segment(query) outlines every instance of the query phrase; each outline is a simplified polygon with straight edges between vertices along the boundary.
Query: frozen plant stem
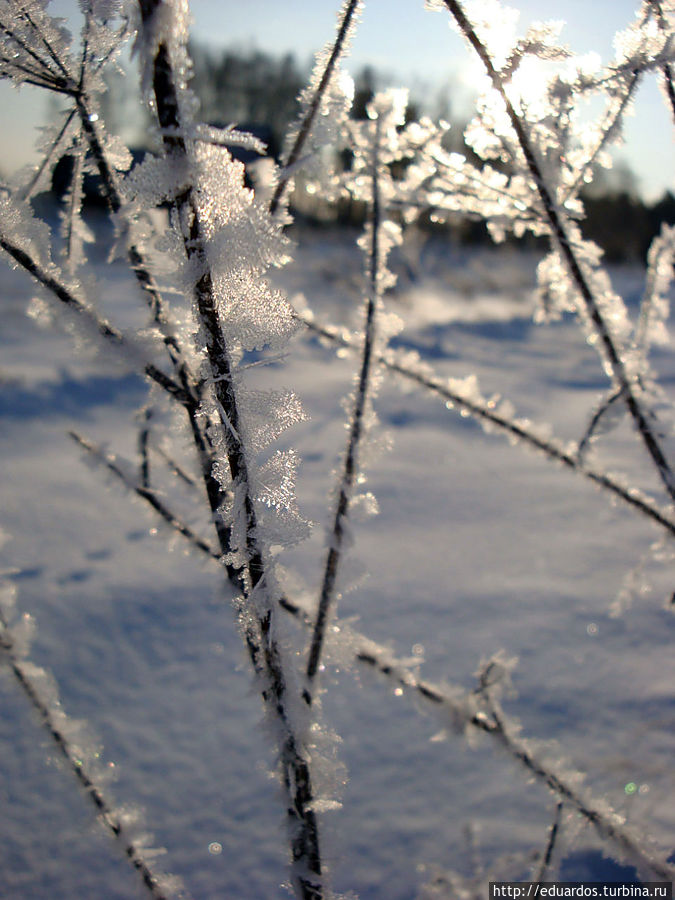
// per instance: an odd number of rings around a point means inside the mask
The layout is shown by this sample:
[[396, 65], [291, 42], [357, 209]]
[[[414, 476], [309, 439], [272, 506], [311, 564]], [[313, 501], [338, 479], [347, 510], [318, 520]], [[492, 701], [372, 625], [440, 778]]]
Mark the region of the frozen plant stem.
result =
[[605, 398], [594, 413], [584, 434], [578, 446], [577, 455], [581, 463], [585, 454], [593, 438], [598, 430], [603, 418], [621, 398], [621, 390], [614, 390]]
[[[187, 366], [164, 313], [162, 298], [140, 250], [132, 243], [127, 251], [130, 265], [150, 304], [154, 321], [164, 333], [164, 341], [180, 385], [151, 363], [144, 366], [145, 373], [185, 407], [202, 470], [202, 474], [222, 553], [230, 551], [230, 531], [217, 513], [224, 499], [223, 491], [213, 474], [213, 454], [208, 435], [198, 414], [200, 385]], [[62, 60], [58, 60], [59, 74], [42, 86], [67, 94], [73, 98], [81, 126], [99, 174], [103, 191], [113, 214], [123, 210], [116, 174], [108, 162], [105, 149], [97, 129], [95, 116], [83, 87], [83, 78], [77, 83]], [[27, 252], [0, 234], [0, 246], [19, 264], [40, 283], [92, 326], [105, 340], [123, 350], [127, 342], [120, 332], [99, 317], [87, 306], [51, 271], [44, 270]], [[294, 838], [294, 857], [303, 861], [309, 854], [315, 862], [314, 869], [318, 869], [318, 838], [311, 840], [316, 830], [313, 811], [307, 809], [312, 798], [309, 770], [296, 751], [292, 738], [287, 743], [284, 755], [294, 769], [293, 757], [298, 756], [292, 777], [286, 775], [287, 783], [293, 783], [294, 798], [289, 815], [294, 822], [300, 809], [300, 817], [309, 820], [309, 827], [297, 829], [299, 837]], [[261, 670], [259, 641], [249, 634], [247, 638], [248, 649], [257, 671]], [[37, 41], [46, 47], [47, 43], [40, 31], [39, 24], [28, 18], [28, 22]], [[227, 566], [229, 579], [239, 587], [241, 573]], [[162, 515], [161, 503], [146, 489], [147, 498]], [[82, 75], [86, 72], [87, 51], [85, 47], [82, 63]], [[58, 55], [52, 50], [48, 62], [53, 67]], [[321, 896], [310, 892], [307, 897]], [[312, 863], [306, 867], [312, 871]]]
[[501, 98], [525, 159], [528, 171], [535, 184], [551, 234], [562, 255], [571, 278], [582, 299], [590, 320], [603, 347], [616, 384], [664, 486], [671, 498], [675, 501], [675, 477], [636, 394], [634, 383], [629, 376], [624, 361], [600, 309], [567, 233], [565, 224], [548, 187], [527, 132], [506, 91], [502, 76], [495, 67], [485, 46], [480, 39], [458, 0], [443, 0], [446, 6], [455, 19], [462, 33], [478, 55], [495, 90]]
[[[617, 816], [604, 804], [580, 791], [546, 764], [536, 758], [525, 742], [514, 737], [501, 710], [495, 712], [494, 702], [488, 716], [472, 702], [465, 702], [468, 695], [453, 695], [445, 688], [418, 678], [406, 664], [396, 659], [390, 651], [350, 628], [342, 628], [331, 638], [339, 642], [342, 631], [347, 631], [348, 645], [355, 660], [370, 671], [379, 674], [408, 697], [417, 698], [427, 710], [440, 718], [445, 726], [450, 721], [459, 732], [472, 728], [493, 738], [506, 754], [523, 766], [529, 776], [545, 784], [559, 799], [559, 804], [568, 803], [602, 836], [624, 853], [628, 854], [659, 879], [674, 880], [675, 867], [661, 861], [623, 827]], [[121, 482], [131, 489], [197, 550], [222, 566], [223, 558], [215, 553], [169, 510], [159, 510], [152, 493], [130, 483], [115, 461], [90, 442], [73, 435], [83, 448], [109, 469]], [[278, 604], [296, 620], [307, 628], [312, 628], [312, 620], [306, 611], [287, 598], [281, 597]], [[551, 852], [559, 829], [551, 830], [547, 847]]]
[[[256, 631], [248, 630], [246, 640], [253, 667], [262, 677], [262, 693], [266, 706], [281, 728], [280, 754], [284, 786], [287, 794], [294, 886], [301, 900], [321, 900], [324, 894], [321, 882], [322, 870], [317, 819], [312, 808], [314, 797], [307, 753], [295, 733], [288, 706], [286, 678], [274, 628], [275, 609], [271, 602], [262, 612], [252, 596], [269, 590], [262, 550], [258, 542], [256, 516], [250, 486], [245, 449], [241, 442], [238, 404], [232, 377], [232, 362], [217, 312], [213, 281], [206, 257], [202, 224], [192, 187], [188, 186], [175, 200], [175, 206], [182, 229], [186, 255], [189, 261], [199, 262], [203, 273], [195, 284], [194, 297], [205, 335], [207, 355], [216, 397], [223, 415], [222, 434], [233, 484], [244, 489], [243, 514], [245, 521], [246, 562], [238, 572], [239, 588], [257, 623]], [[152, 71], [152, 86], [157, 115], [167, 156], [183, 164], [189, 161], [179, 112], [178, 84], [167, 39], [163, 34], [153, 48]], [[162, 0], [139, 0], [142, 25], [152, 43], [158, 18], [166, 14]]]
[[555, 817], [550, 829], [546, 847], [539, 867], [533, 880], [539, 882], [543, 882], [551, 864], [556, 842], [560, 831], [562, 812], [564, 804], [560, 800], [556, 807]]
[[0, 650], [5, 655], [10, 670], [32, 706], [37, 713], [55, 745], [96, 809], [100, 821], [122, 847], [125, 855], [141, 877], [144, 887], [155, 900], [169, 900], [169, 895], [161, 886], [161, 877], [154, 873], [144, 856], [142, 851], [127, 834], [123, 824], [105, 795], [88, 771], [86, 766], [72, 750], [70, 743], [57, 722], [48, 703], [44, 701], [31, 675], [31, 670], [16, 652], [11, 630], [2, 612], [0, 612]]
[[139, 431], [138, 442], [138, 449], [140, 461], [139, 471], [141, 486], [145, 489], [150, 489], [150, 471], [149, 450], [150, 428], [150, 421], [152, 417], [152, 408], [146, 408], [141, 412], [142, 418], [142, 423]]
[[[94, 328], [101, 337], [122, 351], [129, 349], [128, 344], [122, 333], [100, 317], [76, 296], [74, 292], [54, 275], [43, 268], [22, 248], [4, 234], [0, 222], [0, 246], [6, 253], [38, 282], [80, 317], [88, 325]], [[143, 372], [152, 380], [183, 405], [192, 402], [189, 394], [169, 376], [152, 363], [143, 363]]]
[[[90, 54], [89, 35], [92, 14], [91, 3], [87, 3], [84, 8], [85, 28], [79, 76], [72, 71], [72, 61], [55, 50], [45, 35], [42, 21], [33, 17], [27, 10], [11, 6], [12, 16], [8, 23], [0, 19], [0, 30], [19, 47], [40, 73], [40, 80], [31, 82], [52, 92], [64, 94], [72, 100], [73, 106], [41, 165], [23, 195], [28, 197], [58, 149], [75, 115], [79, 118], [81, 130], [98, 171], [102, 190], [113, 214], [119, 213], [122, 206], [117, 174], [108, 161], [97, 123], [98, 115], [86, 88], [90, 68], [101, 69], [108, 57], [93, 59]], [[131, 268], [150, 305], [155, 323], [166, 330], [167, 322], [160, 293], [142, 253], [134, 243], [130, 242], [127, 253]], [[181, 354], [176, 339], [165, 334], [165, 342], [175, 367]], [[39, 53], [29, 45], [16, 28], [17, 23], [22, 24], [34, 38], [34, 45], [42, 49]], [[10, 72], [21, 65], [16, 61], [4, 57], [1, 61]], [[82, 165], [83, 157], [79, 153], [77, 165]]]
[[567, 191], [563, 205], [577, 196], [584, 183], [584, 174], [595, 163], [609, 141], [615, 127], [625, 113], [637, 90], [640, 80], [640, 72], [634, 71], [620, 101], [609, 114], [601, 131], [602, 135], [595, 148], [589, 155], [580, 169], [579, 175], [576, 181]]
[[345, 527], [358, 466], [357, 457], [364, 430], [364, 417], [370, 384], [375, 338], [376, 312], [380, 297], [379, 277], [380, 263], [379, 233], [380, 221], [379, 158], [380, 116], [376, 119], [372, 150], [371, 193], [371, 243], [369, 253], [369, 286], [365, 311], [365, 323], [361, 363], [342, 475], [338, 491], [338, 501], [332, 531], [330, 537], [316, 620], [309, 652], [306, 672], [307, 686], [303, 695], [309, 705], [312, 701], [312, 685], [318, 671], [329, 614], [335, 596], [335, 587], [343, 546]]
[[270, 203], [270, 213], [274, 216], [294, 168], [301, 158], [304, 147], [309, 137], [322, 100], [344, 49], [345, 41], [355, 14], [362, 0], [350, 0], [344, 11], [330, 55], [314, 96], [301, 125], [293, 145], [285, 162]]
[[489, 705], [489, 717], [480, 712], [477, 717], [483, 720], [482, 730], [491, 733], [504, 749], [532, 775], [541, 780], [565, 802], [571, 803], [584, 818], [595, 827], [599, 834], [614, 844], [643, 870], [650, 872], [660, 879], [672, 881], [675, 876], [675, 867], [659, 859], [631, 833], [623, 827], [623, 821], [614, 813], [587, 796], [565, 777], [557, 774], [538, 759], [524, 741], [514, 735], [498, 704], [491, 699]]
[[195, 548], [217, 560], [222, 560], [221, 554], [217, 553], [187, 525], [174, 515], [151, 488], [141, 479], [140, 483], [131, 481], [111, 455], [106, 454], [97, 446], [80, 435], [76, 432], [69, 432], [69, 436], [83, 449], [104, 466], [131, 490], [148, 503], [163, 520], [168, 525], [191, 543]]
[[449, 718], [457, 729], [471, 727], [492, 737], [510, 757], [523, 766], [527, 774], [546, 785], [561, 801], [570, 805], [605, 839], [614, 845], [622, 854], [626, 854], [644, 870], [659, 880], [675, 880], [675, 866], [658, 858], [654, 852], [625, 828], [621, 819], [604, 802], [600, 802], [578, 789], [564, 776], [557, 773], [534, 755], [525, 742], [512, 734], [507, 721], [500, 710], [496, 716], [472, 708], [440, 687], [418, 679], [406, 666], [393, 659], [388, 652], [369, 641], [367, 647], [355, 649], [357, 660], [383, 675], [406, 693], [420, 697], [428, 708], [432, 708], [443, 718]]
[[[213, 453], [207, 436], [198, 415], [198, 385], [191, 381], [186, 367], [181, 364], [178, 368], [179, 384], [152, 363], [143, 363], [143, 373], [159, 386], [185, 409], [199, 460], [207, 497], [223, 553], [229, 552], [229, 531], [216, 514], [224, 498], [220, 485], [213, 474]], [[72, 290], [54, 274], [45, 270], [27, 252], [5, 236], [0, 225], [0, 247], [40, 284], [80, 317], [108, 343], [124, 352], [128, 345], [122, 333], [97, 315], [95, 311], [80, 300]], [[234, 585], [238, 585], [237, 573], [229, 568], [228, 573]]]
[[[130, 267], [148, 303], [155, 323], [163, 333], [165, 346], [175, 370], [185, 389], [195, 389], [196, 380], [188, 369], [179, 344], [173, 332], [169, 330], [169, 325], [160, 291], [141, 251], [134, 242], [130, 242], [126, 252]], [[97, 166], [103, 191], [112, 213], [116, 214], [120, 212], [122, 205], [116, 176], [108, 161], [95, 124], [96, 119], [91, 110], [87, 96], [81, 91], [77, 96], [77, 108], [83, 130], [87, 138], [89, 147]]]
[[[439, 378], [434, 377], [421, 369], [417, 369], [399, 361], [394, 353], [389, 351], [385, 354], [376, 354], [376, 359], [386, 370], [434, 393], [446, 402], [447, 407], [464, 411], [486, 426], [494, 427], [515, 441], [543, 453], [549, 460], [560, 463], [570, 470], [578, 473], [648, 517], [675, 536], [675, 522], [661, 511], [653, 501], [637, 492], [625, 487], [608, 474], [590, 468], [578, 458], [577, 454], [565, 451], [557, 442], [546, 440], [529, 429], [523, 422], [501, 415], [498, 409], [464, 396], [451, 388]], [[336, 330], [300, 317], [309, 330], [339, 346], [357, 351], [356, 343]]]
[[[675, 86], [673, 82], [673, 72], [670, 63], [665, 63], [662, 69], [667, 96], [671, 106], [671, 111], [673, 119], [675, 125]], [[660, 26], [667, 29], [667, 22], [665, 18], [660, 0], [649, 0], [651, 6], [654, 10], [659, 21]]]

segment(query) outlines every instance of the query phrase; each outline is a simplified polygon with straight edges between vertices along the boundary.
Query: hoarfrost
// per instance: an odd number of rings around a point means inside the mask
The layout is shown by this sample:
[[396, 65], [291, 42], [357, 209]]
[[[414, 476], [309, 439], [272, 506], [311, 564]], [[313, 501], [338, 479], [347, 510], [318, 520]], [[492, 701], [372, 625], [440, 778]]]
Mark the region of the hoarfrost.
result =
[[252, 452], [259, 453], [271, 444], [287, 429], [308, 419], [300, 400], [291, 390], [269, 391], [260, 391], [244, 390], [239, 393], [241, 411], [243, 418], [241, 429]]
[[307, 538], [309, 531], [309, 523], [299, 513], [295, 492], [296, 471], [299, 461], [296, 451], [277, 451], [255, 474], [252, 487], [259, 511], [258, 533], [267, 545], [274, 544], [289, 546]]
[[481, 40], [486, 47], [497, 69], [501, 69], [507, 62], [512, 52], [513, 47], [516, 42], [517, 33], [516, 28], [520, 14], [518, 10], [505, 6], [498, 0], [468, 0], [463, 5], [467, 17], [471, 22]]
[[646, 283], [639, 316], [633, 338], [631, 368], [639, 375], [647, 375], [647, 359], [650, 344], [665, 346], [670, 340], [667, 324], [670, 308], [668, 293], [673, 279], [673, 264], [675, 257], [675, 228], [664, 224], [659, 235], [654, 238], [648, 253]]
[[[335, 41], [328, 44], [316, 56], [309, 83], [299, 96], [300, 112], [297, 123], [288, 130], [282, 164], [289, 175], [293, 176], [295, 167], [301, 164], [306, 168], [306, 178], [320, 184], [330, 194], [334, 188], [332, 167], [323, 150], [331, 145], [339, 145], [341, 135], [346, 127], [354, 93], [354, 83], [350, 76], [341, 69], [340, 61], [348, 53], [363, 5], [361, 0], [344, 0], [338, 16], [338, 33]], [[297, 158], [302, 145], [303, 159]]]
[[[51, 273], [58, 271], [51, 258], [51, 237], [48, 226], [45, 222], [34, 217], [27, 206], [16, 201], [14, 197], [0, 192], [0, 245], [5, 250], [10, 246], [19, 248], [46, 271]], [[15, 267], [20, 264], [10, 255], [10, 265]]]
[[261, 350], [267, 348], [272, 351], [278, 351], [284, 348], [290, 338], [299, 329], [299, 323], [285, 297], [281, 292], [273, 290], [265, 283], [250, 273], [244, 272], [229, 278], [220, 277], [217, 273], [214, 280], [219, 296], [219, 307], [224, 324], [226, 324], [232, 343], [245, 351]]

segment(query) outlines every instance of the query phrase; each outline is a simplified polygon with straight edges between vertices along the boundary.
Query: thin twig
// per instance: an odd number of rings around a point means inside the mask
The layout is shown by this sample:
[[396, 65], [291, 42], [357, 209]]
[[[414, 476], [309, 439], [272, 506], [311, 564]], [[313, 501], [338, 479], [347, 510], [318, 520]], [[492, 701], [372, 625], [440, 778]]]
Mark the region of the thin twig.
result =
[[343, 52], [346, 38], [355, 13], [362, 0], [350, 0], [341, 19], [335, 41], [318, 86], [300, 127], [294, 143], [282, 168], [274, 193], [270, 202], [270, 214], [275, 214], [286, 186], [303, 152], [305, 144], [310, 134], [323, 97], [327, 89], [336, 66]]
[[[73, 98], [80, 123], [97, 166], [103, 192], [113, 213], [118, 213], [123, 205], [114, 168], [109, 164], [95, 123], [97, 119], [85, 89], [85, 82], [88, 66], [101, 64], [101, 60], [93, 61], [89, 55], [87, 34], [90, 26], [91, 5], [85, 12], [85, 39], [80, 68], [79, 82], [75, 80], [39, 28], [25, 11], [20, 12], [64, 75], [55, 76], [58, 82], [57, 86], [47, 83], [42, 86], [69, 94]], [[186, 365], [174, 333], [167, 334], [168, 324], [159, 290], [141, 251], [132, 242], [127, 251], [131, 268], [149, 302], [155, 323], [163, 329], [165, 343], [176, 368]], [[3, 24], [3, 30], [51, 74], [50, 66], [39, 56], [7, 26]], [[74, 115], [72, 110], [66, 122], [46, 159], [42, 164], [28, 188], [28, 193], [41, 174]], [[187, 389], [188, 383], [193, 385], [197, 382], [186, 369], [182, 387]], [[126, 25], [120, 33], [120, 38], [126, 29]], [[107, 55], [113, 54], [112, 48]]]
[[562, 205], [563, 206], [576, 196], [583, 186], [585, 173], [593, 164], [607, 144], [617, 124], [626, 110], [639, 85], [641, 72], [634, 70], [631, 74], [631, 78], [622, 97], [620, 102], [613, 111], [608, 114], [605, 120], [605, 125], [601, 129], [602, 134], [594, 149], [582, 164], [578, 166], [579, 173], [573, 184], [567, 189]]
[[[449, 408], [455, 408], [468, 413], [479, 421], [487, 423], [520, 442], [542, 452], [551, 460], [561, 463], [571, 471], [575, 471], [647, 516], [675, 536], [675, 522], [659, 508], [652, 499], [633, 489], [623, 486], [610, 475], [593, 469], [581, 463], [575, 454], [564, 450], [554, 442], [546, 440], [529, 429], [526, 424], [502, 415], [488, 404], [466, 397], [449, 387], [447, 383], [398, 361], [393, 352], [376, 355], [377, 361], [386, 369], [434, 393], [444, 400]], [[340, 346], [358, 352], [358, 345], [336, 329], [331, 329], [299, 315], [299, 319], [314, 333]]]
[[143, 423], [140, 429], [138, 440], [138, 448], [140, 460], [140, 466], [139, 471], [141, 488], [150, 489], [150, 466], [148, 449], [150, 432], [150, 423], [153, 413], [151, 408], [145, 408], [142, 412]]
[[[72, 290], [54, 275], [48, 273], [28, 253], [0, 232], [0, 247], [44, 287], [79, 316], [103, 338], [122, 351], [128, 351], [135, 356], [135, 353], [124, 336], [108, 322], [100, 317], [88, 306], [75, 295]], [[152, 363], [141, 362], [144, 373], [164, 390], [183, 405], [193, 404], [193, 399], [188, 392], [164, 372]]]
[[80, 213], [83, 199], [82, 192], [82, 184], [86, 149], [82, 146], [78, 136], [74, 148], [72, 173], [68, 190], [66, 196], [66, 209], [64, 213], [63, 227], [65, 247], [63, 251], [69, 267], [69, 271], [73, 272], [73, 257], [75, 250], [75, 242], [78, 238], [76, 234], [76, 223]]
[[187, 525], [177, 516], [161, 501], [156, 493], [143, 483], [133, 481], [123, 470], [117, 462], [114, 456], [108, 453], [104, 453], [102, 449], [76, 432], [70, 430], [69, 435], [83, 449], [113, 474], [129, 489], [151, 506], [164, 522], [183, 537], [198, 550], [216, 560], [221, 562], [222, 556], [215, 551]]
[[380, 120], [378, 116], [373, 139], [371, 180], [372, 185], [371, 242], [369, 256], [369, 287], [366, 301], [364, 334], [361, 362], [348, 441], [338, 493], [338, 499], [325, 567], [316, 621], [309, 653], [306, 674], [308, 685], [303, 695], [307, 703], [311, 705], [311, 686], [318, 669], [329, 614], [333, 601], [338, 570], [341, 558], [346, 521], [357, 471], [357, 456], [363, 435], [366, 404], [370, 390], [371, 374], [375, 342], [376, 312], [380, 296], [379, 280], [380, 258], [379, 235], [381, 221], [379, 175]]
[[[42, 86], [57, 93], [72, 94], [76, 89], [73, 80], [68, 73], [64, 70], [64, 75], [60, 75], [50, 67], [50, 63], [46, 61], [33, 50], [28, 43], [11, 28], [3, 22], [0, 22], [0, 29], [25, 52], [28, 56], [34, 60], [38, 67], [34, 74], [36, 78], [43, 82]], [[21, 64], [17, 65], [15, 61], [11, 59], [10, 66], [20, 68]]]
[[[672, 68], [670, 64], [666, 62], [662, 69], [666, 90], [667, 96], [671, 106], [672, 117], [675, 124], [675, 87]], [[668, 24], [663, 12], [660, 0], [648, 0], [656, 12], [660, 25], [663, 30], [667, 30]]]
[[12, 632], [4, 615], [0, 610], [0, 648], [6, 657], [9, 668], [16, 680], [40, 718], [44, 726], [72, 772], [95, 807], [101, 822], [114, 838], [121, 844], [124, 854], [139, 874], [145, 888], [155, 900], [168, 900], [173, 892], [168, 892], [161, 886], [164, 879], [153, 871], [142, 850], [128, 834], [113, 805], [107, 797], [101, 787], [97, 785], [95, 776], [89, 772], [86, 764], [72, 748], [70, 742], [59, 725], [51, 707], [43, 698], [32, 676], [30, 667], [26, 666], [16, 651]]
[[72, 81], [73, 77], [65, 65], [60, 55], [55, 51], [50, 42], [39, 26], [33, 19], [29, 12], [25, 9], [18, 9], [18, 15], [27, 21], [44, 46], [57, 67], [62, 72], [64, 77]]
[[481, 711], [472, 710], [461, 697], [453, 697], [440, 687], [418, 679], [405, 665], [396, 662], [383, 648], [377, 649], [371, 645], [368, 649], [356, 650], [357, 660], [384, 675], [406, 693], [411, 693], [421, 698], [438, 712], [449, 715], [456, 727], [469, 726], [493, 737], [507, 754], [522, 765], [529, 775], [542, 782], [565, 802], [573, 806], [582, 817], [592, 824], [598, 833], [617, 847], [621, 853], [628, 853], [640, 866], [660, 879], [672, 881], [675, 877], [675, 866], [653, 857], [650, 850], [624, 828], [620, 820], [604, 802], [600, 802], [578, 789], [564, 776], [558, 774], [535, 756], [525, 742], [515, 737], [506, 721], [501, 715], [497, 721]]
[[580, 463], [582, 463], [586, 452], [603, 418], [617, 401], [621, 399], [622, 393], [620, 389], [616, 389], [608, 394], [595, 411], [583, 436], [578, 445], [577, 454]]
[[195, 480], [183, 470], [183, 469], [160, 445], [154, 444], [152, 450], [162, 457], [170, 470], [174, 474], [182, 480], [187, 485], [194, 488], [195, 486]]
[[550, 828], [546, 848], [542, 856], [540, 865], [533, 880], [537, 882], [543, 882], [546, 878], [552, 859], [556, 843], [560, 830], [561, 820], [564, 803], [560, 800], [557, 805], [554, 820]]
[[25, 188], [21, 192], [22, 200], [28, 200], [43, 174], [45, 170], [50, 164], [57, 149], [76, 113], [75, 109], [71, 109], [66, 117], [63, 125], [58, 134], [52, 143], [35, 173]]
[[[356, 662], [383, 676], [406, 695], [419, 698], [427, 708], [453, 723], [454, 728], [459, 731], [469, 727], [491, 736], [503, 750], [525, 768], [529, 776], [541, 781], [564, 802], [569, 804], [605, 838], [617, 847], [622, 853], [627, 852], [647, 870], [662, 880], [675, 880], [675, 866], [653, 858], [648, 850], [626, 830], [607, 804], [596, 800], [580, 790], [535, 757], [525, 743], [513, 735], [501, 711], [488, 715], [476, 705], [472, 695], [460, 692], [453, 696], [447, 689], [421, 679], [404, 663], [396, 659], [391, 652], [348, 626], [340, 625], [331, 638], [350, 650]], [[172, 513], [164, 520], [202, 553], [222, 565], [224, 560], [202, 543], [198, 543], [186, 533], [190, 529], [181, 526], [180, 519]], [[279, 606], [309, 630], [313, 627], [312, 617], [304, 609], [286, 597], [279, 599]], [[128, 486], [128, 482], [120, 469], [107, 467]], [[146, 492], [135, 487], [136, 494], [151, 504]], [[107, 461], [100, 455], [101, 460], [108, 466]]]
[[[155, 322], [163, 333], [164, 343], [179, 377], [181, 368], [185, 377], [181, 379], [185, 387], [196, 384], [196, 380], [189, 371], [180, 346], [174, 332], [170, 327], [161, 293], [141, 250], [131, 242], [126, 250], [131, 269], [148, 302]], [[103, 193], [113, 214], [118, 214], [123, 206], [117, 177], [113, 167], [109, 165], [90, 105], [88, 97], [81, 91], [76, 98], [76, 105], [81, 124], [100, 177]]]

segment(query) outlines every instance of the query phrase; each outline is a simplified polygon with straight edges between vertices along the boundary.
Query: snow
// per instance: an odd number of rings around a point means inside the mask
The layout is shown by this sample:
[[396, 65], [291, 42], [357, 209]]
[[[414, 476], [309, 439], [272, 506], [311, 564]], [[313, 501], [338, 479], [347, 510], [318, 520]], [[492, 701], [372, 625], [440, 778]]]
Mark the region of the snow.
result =
[[[110, 790], [119, 805], [141, 809], [164, 870], [180, 877], [194, 900], [278, 898], [288, 875], [282, 792], [272, 776], [274, 757], [222, 571], [192, 551], [101, 468], [86, 465], [67, 431], [72, 429], [131, 460], [136, 460], [137, 409], [148, 401], [144, 382], [99, 355], [74, 353], [71, 337], [37, 326], [24, 312], [36, 288], [3, 263], [0, 389], [3, 529], [13, 537], [0, 551], [0, 565], [17, 588], [16, 607], [37, 619], [29, 660], [53, 673], [67, 715], [86, 721], [117, 776]], [[675, 664], [673, 659], [672, 558], [650, 549], [663, 532], [583, 479], [447, 408], [439, 398], [386, 374], [375, 401], [382, 443], [388, 434], [394, 448], [369, 463], [362, 494], [376, 499], [379, 515], [350, 523], [351, 545], [337, 614], [411, 664], [426, 680], [474, 689], [480, 663], [501, 649], [519, 660], [504, 710], [522, 723], [522, 737], [545, 742], [539, 753], [560, 767], [585, 772], [587, 788], [610, 803], [643, 838], [650, 834], [668, 855], [675, 823], [672, 777]], [[442, 721], [383, 677], [345, 662], [345, 649], [329, 642], [321, 700], [324, 721], [343, 739], [334, 749], [348, 779], [338, 792], [333, 784], [317, 797], [324, 844], [336, 891], [353, 891], [364, 900], [411, 900], [436, 866], [469, 875], [464, 831], [472, 822], [485, 865], [504, 853], [542, 851], [554, 812], [554, 798], [484, 736], [470, 742]], [[532, 325], [537, 258], [508, 250], [472, 250], [431, 240], [412, 255], [413, 268], [393, 256], [399, 284], [385, 305], [406, 323], [393, 347], [415, 351], [444, 379], [476, 375], [483, 396], [498, 394], [534, 423], [549, 423], [564, 442], [582, 438], [590, 413], [609, 387], [595, 353], [569, 316], [542, 326]], [[7, 666], [1, 667], [0, 858], [3, 897], [58, 900], [144, 897], [142, 888], [30, 707]], [[349, 392], [357, 362], [305, 332], [296, 335], [284, 358], [246, 370], [250, 390], [294, 391], [306, 410], [273, 449], [297, 451], [297, 513], [315, 523], [310, 538], [280, 554], [289, 597], [316, 603], [333, 505], [334, 471], [346, 442], [341, 399]], [[273, 276], [277, 287], [304, 294], [318, 321], [357, 328], [363, 275], [355, 234], [296, 230], [295, 262]], [[663, 493], [626, 421], [591, 446], [592, 463], [628, 473], [632, 483], [663, 501]], [[622, 878], [600, 854], [613, 852], [565, 808], [561, 851], [565, 878]], [[136, 295], [120, 263], [94, 263], [105, 292], [101, 310], [122, 325], [137, 324]], [[611, 274], [635, 321], [645, 273], [623, 268]], [[650, 361], [667, 390], [675, 374], [670, 344], [655, 346]], [[636, 566], [638, 594], [617, 619], [612, 606]], [[282, 623], [288, 653], [304, 652], [305, 637], [291, 621]], [[178, 432], [172, 452], [188, 469], [186, 436]], [[196, 515], [190, 524], [208, 535], [208, 522]]]

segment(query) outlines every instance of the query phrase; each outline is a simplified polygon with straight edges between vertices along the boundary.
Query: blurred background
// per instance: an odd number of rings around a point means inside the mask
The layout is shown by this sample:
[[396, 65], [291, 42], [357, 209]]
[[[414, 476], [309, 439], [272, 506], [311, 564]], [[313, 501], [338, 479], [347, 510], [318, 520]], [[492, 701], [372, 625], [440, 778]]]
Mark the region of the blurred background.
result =
[[[270, 0], [251, 0], [245, 4], [197, 0], [191, 4], [193, 23], [192, 53], [195, 70], [193, 88], [200, 98], [204, 119], [216, 125], [236, 124], [253, 129], [267, 144], [270, 157], [278, 158], [286, 128], [297, 113], [297, 96], [306, 82], [315, 53], [333, 37], [337, 8], [334, 0], [290, 0], [282, 6]], [[423, 0], [368, 0], [346, 66], [355, 82], [355, 116], [361, 116], [374, 90], [389, 86], [407, 86], [410, 91], [409, 118], [426, 115], [451, 121], [450, 149], [471, 154], [463, 144], [462, 130], [471, 117], [479, 69], [443, 11], [425, 11]], [[601, 171], [584, 196], [587, 214], [586, 235], [600, 243], [611, 261], [642, 259], [660, 221], [675, 222], [673, 123], [656, 75], [644, 80], [624, 128], [624, 142], [614, 150], [614, 168]], [[590, 6], [585, 0], [521, 0], [518, 30], [522, 34], [532, 21], [565, 21], [561, 40], [577, 53], [599, 55], [605, 62], [613, 57], [613, 36], [633, 21], [640, 4], [635, 0], [599, 0]], [[29, 86], [17, 91], [1, 82], [0, 97], [7, 127], [0, 136], [0, 176], [5, 177], [36, 159], [36, 130], [58, 115], [58, 102]], [[109, 89], [103, 112], [109, 127], [141, 154], [147, 146], [149, 126], [137, 94], [135, 62], [128, 51], [108, 74]], [[339, 210], [312, 207], [305, 196], [295, 207], [309, 216], [358, 223], [359, 209]], [[76, 0], [54, 0], [49, 9], [67, 19], [74, 35], [78, 33], [81, 18]], [[465, 224], [456, 231], [461, 241], [483, 241], [484, 229]], [[590, 106], [589, 115], [600, 110]]]

